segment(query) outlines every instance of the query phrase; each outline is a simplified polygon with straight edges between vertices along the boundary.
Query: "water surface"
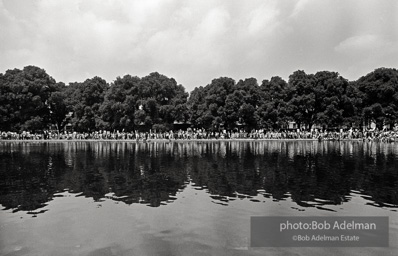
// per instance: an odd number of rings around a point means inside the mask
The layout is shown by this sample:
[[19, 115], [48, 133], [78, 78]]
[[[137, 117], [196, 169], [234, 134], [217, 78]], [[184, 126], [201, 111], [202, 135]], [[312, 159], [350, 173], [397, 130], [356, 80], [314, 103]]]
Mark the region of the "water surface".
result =
[[[0, 255], [265, 255], [311, 255], [344, 253], [363, 255], [397, 255], [398, 224], [398, 145], [389, 143], [290, 141], [256, 141], [168, 142], [134, 143], [126, 142], [0, 142], [0, 226]], [[262, 248], [254, 249], [249, 247], [250, 216], [390, 216], [390, 248]]]

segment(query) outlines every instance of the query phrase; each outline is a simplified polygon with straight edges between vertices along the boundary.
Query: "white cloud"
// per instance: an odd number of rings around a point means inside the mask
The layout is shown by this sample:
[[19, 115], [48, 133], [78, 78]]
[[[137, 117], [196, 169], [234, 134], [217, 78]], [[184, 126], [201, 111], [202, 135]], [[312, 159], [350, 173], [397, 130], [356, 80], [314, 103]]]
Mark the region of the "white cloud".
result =
[[202, 20], [197, 27], [197, 33], [204, 37], [214, 37], [221, 36], [227, 31], [230, 18], [229, 14], [225, 9], [221, 8], [210, 9], [209, 11]]
[[276, 4], [271, 2], [271, 4], [263, 4], [263, 6], [252, 11], [249, 16], [251, 19], [248, 28], [249, 33], [256, 35], [263, 33], [267, 33], [271, 32], [275, 28], [277, 23], [276, 19], [280, 12], [279, 11], [276, 6]]
[[380, 67], [391, 67], [396, 68], [398, 65], [398, 42], [391, 37], [372, 34], [368, 34], [366, 35], [360, 35], [349, 37], [338, 44], [335, 48], [335, 52], [343, 58], [347, 63], [345, 68], [347, 72], [358, 78], [361, 76], [365, 75], [373, 69]]
[[310, 0], [298, 0], [294, 6], [294, 8], [292, 12], [291, 17], [295, 17], [299, 15], [305, 8], [307, 6], [310, 4]]
[[[277, 74], [285, 78], [298, 68], [311, 72], [333, 66], [341, 75], [356, 63], [367, 61], [366, 68], [383, 66], [396, 63], [397, 53], [389, 49], [396, 47], [397, 31], [396, 6], [387, 0], [378, 1], [377, 5], [367, 0], [364, 8], [361, 1], [313, 1], [305, 0], [293, 1], [231, 0], [227, 1], [211, 0], [207, 1], [187, 0], [151, 0], [147, 1], [131, 0], [40, 0], [22, 4], [16, 0], [2, 0], [0, 4], [0, 73], [12, 68], [21, 68], [26, 65], [36, 65], [43, 68], [57, 80], [66, 82], [81, 81], [97, 74], [110, 82], [120, 75], [129, 74], [143, 76], [154, 70], [173, 77], [190, 91], [193, 87], [208, 84], [214, 77], [227, 76], [237, 79], [253, 76], [261, 80]], [[373, 59], [366, 58], [368, 52], [373, 52]], [[356, 57], [350, 59], [347, 55]]]
[[392, 46], [392, 42], [390, 42], [381, 36], [377, 35], [369, 34], [371, 35], [363, 35], [353, 36], [348, 38], [341, 42], [335, 47], [335, 51], [340, 53], [351, 54], [363, 54], [370, 53], [376, 51], [381, 51], [388, 50]]

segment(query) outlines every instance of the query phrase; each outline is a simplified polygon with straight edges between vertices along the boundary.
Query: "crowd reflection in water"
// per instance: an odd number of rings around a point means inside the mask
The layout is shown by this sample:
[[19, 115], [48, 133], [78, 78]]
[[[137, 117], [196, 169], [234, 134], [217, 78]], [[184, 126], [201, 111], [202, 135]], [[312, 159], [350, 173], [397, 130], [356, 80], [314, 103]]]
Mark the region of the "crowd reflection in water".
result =
[[202, 189], [208, 192], [215, 202], [226, 205], [231, 200], [242, 198], [256, 202], [261, 202], [258, 197], [262, 197], [266, 200], [280, 201], [290, 198], [301, 207], [315, 207], [328, 211], [327, 205], [337, 205], [349, 201], [354, 190], [361, 194], [371, 205], [389, 208], [397, 208], [398, 204], [398, 149], [394, 144], [382, 143], [295, 141], [255, 141], [171, 142], [135, 143], [121, 142], [92, 142], [42, 142], [38, 143], [14, 142], [1, 142], [0, 147], [0, 203], [6, 209], [20, 210], [38, 213], [43, 206], [60, 192], [67, 191], [99, 201], [108, 198], [128, 204], [139, 203], [155, 207], [175, 201], [177, 192], [182, 190], [191, 182], [195, 189]]

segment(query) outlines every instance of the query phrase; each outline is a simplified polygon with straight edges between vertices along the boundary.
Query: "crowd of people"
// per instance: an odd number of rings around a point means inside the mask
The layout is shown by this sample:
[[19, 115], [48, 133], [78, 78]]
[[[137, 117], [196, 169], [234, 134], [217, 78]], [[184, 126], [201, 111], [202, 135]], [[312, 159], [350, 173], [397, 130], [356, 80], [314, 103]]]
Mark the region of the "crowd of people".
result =
[[360, 140], [390, 142], [398, 142], [398, 129], [390, 130], [367, 129], [362, 131], [358, 129], [354, 129], [335, 131], [323, 131], [315, 129], [310, 131], [301, 130], [269, 131], [261, 129], [248, 132], [242, 130], [228, 131], [224, 130], [219, 132], [209, 131], [202, 129], [189, 129], [186, 131], [181, 130], [165, 132], [158, 132], [154, 131], [144, 132], [132, 131], [134, 132], [116, 131], [112, 132], [108, 131], [103, 131], [85, 132], [81, 133], [77, 132], [66, 132], [44, 131], [40, 133], [23, 132], [19, 133], [15, 132], [0, 132], [0, 139], [3, 140], [135, 140], [139, 141], [162, 140], [198, 140], [237, 139], [288, 140], [300, 139], [315, 140], [338, 140]]

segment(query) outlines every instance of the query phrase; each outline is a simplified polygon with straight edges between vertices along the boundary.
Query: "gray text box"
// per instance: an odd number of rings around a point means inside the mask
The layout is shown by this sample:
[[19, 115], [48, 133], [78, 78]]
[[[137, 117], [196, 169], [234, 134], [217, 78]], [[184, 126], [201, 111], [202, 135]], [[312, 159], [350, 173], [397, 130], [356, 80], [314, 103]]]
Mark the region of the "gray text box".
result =
[[328, 217], [286, 217], [274, 217], [256, 216], [251, 218], [251, 247], [389, 247], [389, 221], [388, 217], [382, 217], [378, 216], [374, 217], [356, 217], [350, 216]]

